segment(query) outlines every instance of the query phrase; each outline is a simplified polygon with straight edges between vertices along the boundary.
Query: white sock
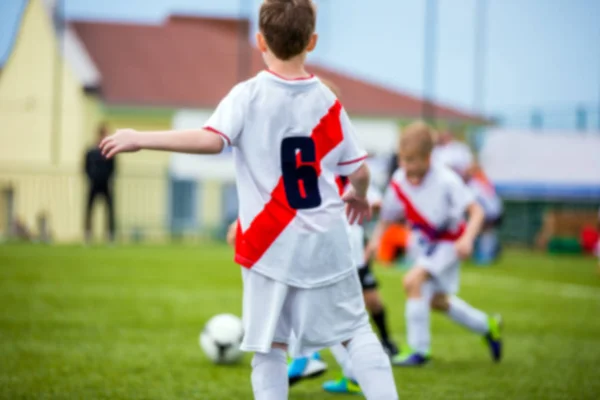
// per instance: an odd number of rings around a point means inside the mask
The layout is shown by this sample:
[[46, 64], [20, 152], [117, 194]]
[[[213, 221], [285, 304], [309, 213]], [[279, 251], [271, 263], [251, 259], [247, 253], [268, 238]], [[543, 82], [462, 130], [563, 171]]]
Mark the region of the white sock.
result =
[[427, 354], [429, 352], [431, 343], [430, 324], [430, 307], [427, 300], [422, 297], [415, 299], [408, 299], [406, 303], [405, 315], [407, 328], [407, 342], [411, 350], [415, 351], [423, 355]]
[[342, 344], [338, 344], [330, 347], [329, 349], [339, 365], [342, 369], [344, 377], [350, 379], [355, 380], [355, 378], [352, 369], [352, 364], [348, 350]]
[[489, 327], [488, 316], [483, 312], [473, 307], [458, 297], [452, 296], [449, 302], [450, 307], [447, 314], [453, 321], [465, 327], [470, 330], [483, 335], [489, 332]]
[[367, 400], [397, 400], [398, 396], [389, 358], [384, 351], [382, 346], [374, 332], [370, 330], [359, 334], [349, 342], [347, 347], [353, 367], [353, 371], [358, 382]]
[[280, 400], [288, 398], [289, 386], [287, 372], [287, 367], [286, 352], [281, 349], [271, 349], [270, 353], [255, 353], [252, 362], [252, 373], [251, 378], [254, 395], [255, 400]]

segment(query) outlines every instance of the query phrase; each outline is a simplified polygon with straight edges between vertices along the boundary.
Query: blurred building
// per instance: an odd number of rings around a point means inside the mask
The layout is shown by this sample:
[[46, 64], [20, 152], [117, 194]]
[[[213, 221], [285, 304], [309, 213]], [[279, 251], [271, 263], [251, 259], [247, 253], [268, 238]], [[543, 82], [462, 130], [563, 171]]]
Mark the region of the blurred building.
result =
[[[56, 238], [62, 241], [79, 240], [83, 234], [84, 185], [82, 160], [85, 148], [92, 143], [96, 125], [105, 119], [112, 128], [125, 127], [147, 130], [158, 130], [174, 127], [201, 127], [221, 98], [239, 81], [247, 78], [264, 68], [260, 54], [249, 44], [249, 21], [173, 15], [159, 25], [151, 25], [82, 21], [62, 22], [53, 0], [17, 0], [1, 5], [0, 24], [15, 26], [0, 65], [0, 232], [5, 232], [10, 221], [17, 217], [33, 227], [37, 214], [45, 213]], [[237, 205], [232, 187], [233, 166], [227, 153], [216, 158], [145, 152], [120, 158], [116, 200], [120, 234], [126, 236], [160, 237], [172, 231], [182, 233], [216, 229], [235, 212]], [[311, 72], [333, 81], [340, 88], [344, 104], [354, 120], [365, 146], [373, 153], [394, 152], [399, 126], [420, 116], [423, 106], [420, 99], [317, 66], [310, 66]], [[435, 104], [435, 113], [442, 123], [464, 127], [483, 124], [480, 118], [449, 107]]]

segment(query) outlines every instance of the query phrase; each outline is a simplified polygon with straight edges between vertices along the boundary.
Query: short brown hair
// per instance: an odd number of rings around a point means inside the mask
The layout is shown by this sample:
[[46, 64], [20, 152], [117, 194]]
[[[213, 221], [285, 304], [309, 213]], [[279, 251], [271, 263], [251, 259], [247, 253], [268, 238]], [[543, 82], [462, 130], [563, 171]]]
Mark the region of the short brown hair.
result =
[[265, 0], [261, 6], [259, 16], [259, 28], [264, 37], [269, 48], [278, 59], [286, 61], [300, 54], [306, 49], [315, 30], [316, 20], [316, 10], [312, 0]]
[[400, 149], [406, 146], [416, 146], [421, 154], [428, 155], [432, 152], [434, 145], [435, 130], [426, 123], [422, 121], [418, 121], [410, 124], [402, 131], [400, 142]]

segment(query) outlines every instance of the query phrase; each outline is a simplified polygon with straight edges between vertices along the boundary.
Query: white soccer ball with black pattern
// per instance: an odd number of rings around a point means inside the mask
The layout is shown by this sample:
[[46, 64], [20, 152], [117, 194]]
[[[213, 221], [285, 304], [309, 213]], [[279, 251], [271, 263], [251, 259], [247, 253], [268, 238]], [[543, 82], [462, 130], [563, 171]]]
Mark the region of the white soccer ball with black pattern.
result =
[[235, 363], [241, 359], [242, 355], [240, 347], [243, 337], [243, 325], [241, 319], [234, 315], [230, 314], [220, 314], [211, 318], [206, 324], [203, 330], [200, 334], [199, 341], [200, 346], [208, 358], [216, 364], [231, 364]]

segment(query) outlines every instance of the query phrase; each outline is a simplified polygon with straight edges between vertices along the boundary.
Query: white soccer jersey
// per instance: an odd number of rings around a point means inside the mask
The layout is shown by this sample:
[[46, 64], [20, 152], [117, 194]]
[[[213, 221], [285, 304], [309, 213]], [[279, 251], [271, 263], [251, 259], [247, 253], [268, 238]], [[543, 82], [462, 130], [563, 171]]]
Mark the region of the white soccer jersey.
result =
[[496, 192], [493, 186], [492, 186], [487, 182], [475, 178], [471, 178], [468, 183], [469, 188], [472, 190], [475, 197], [478, 202], [482, 207], [484, 211], [486, 220], [492, 220], [500, 217], [503, 212], [503, 204], [501, 199]]
[[[350, 236], [353, 264], [359, 269], [366, 267], [365, 252], [365, 231], [363, 226], [359, 224], [350, 225]], [[368, 190], [367, 194], [367, 198], [370, 205], [373, 206], [381, 203], [382, 197], [381, 192], [371, 185]], [[346, 177], [338, 177], [337, 180], [340, 196], [350, 189], [351, 185]]]
[[447, 166], [463, 177], [469, 168], [470, 168], [474, 161], [472, 152], [468, 145], [457, 140], [453, 140], [446, 144], [435, 146], [432, 153], [432, 159], [434, 163]]
[[297, 80], [286, 80], [266, 70], [253, 78], [236, 86], [222, 101], [207, 123], [205, 128], [221, 135], [226, 143], [234, 147], [237, 188], [240, 201], [235, 261], [245, 267], [289, 285], [304, 288], [316, 287], [335, 282], [353, 271], [347, 221], [335, 178], [339, 175], [347, 176], [354, 172], [366, 159], [366, 153], [358, 144], [353, 128], [345, 111], [333, 93], [315, 77]]
[[424, 249], [431, 244], [442, 241], [454, 241], [458, 239], [464, 230], [464, 215], [467, 207], [475, 201], [472, 193], [455, 172], [443, 166], [432, 165], [420, 185], [413, 185], [407, 179], [404, 171], [400, 169], [395, 172], [384, 196], [381, 213], [381, 218], [386, 221], [396, 221], [404, 218], [410, 225], [417, 236], [420, 247]]

